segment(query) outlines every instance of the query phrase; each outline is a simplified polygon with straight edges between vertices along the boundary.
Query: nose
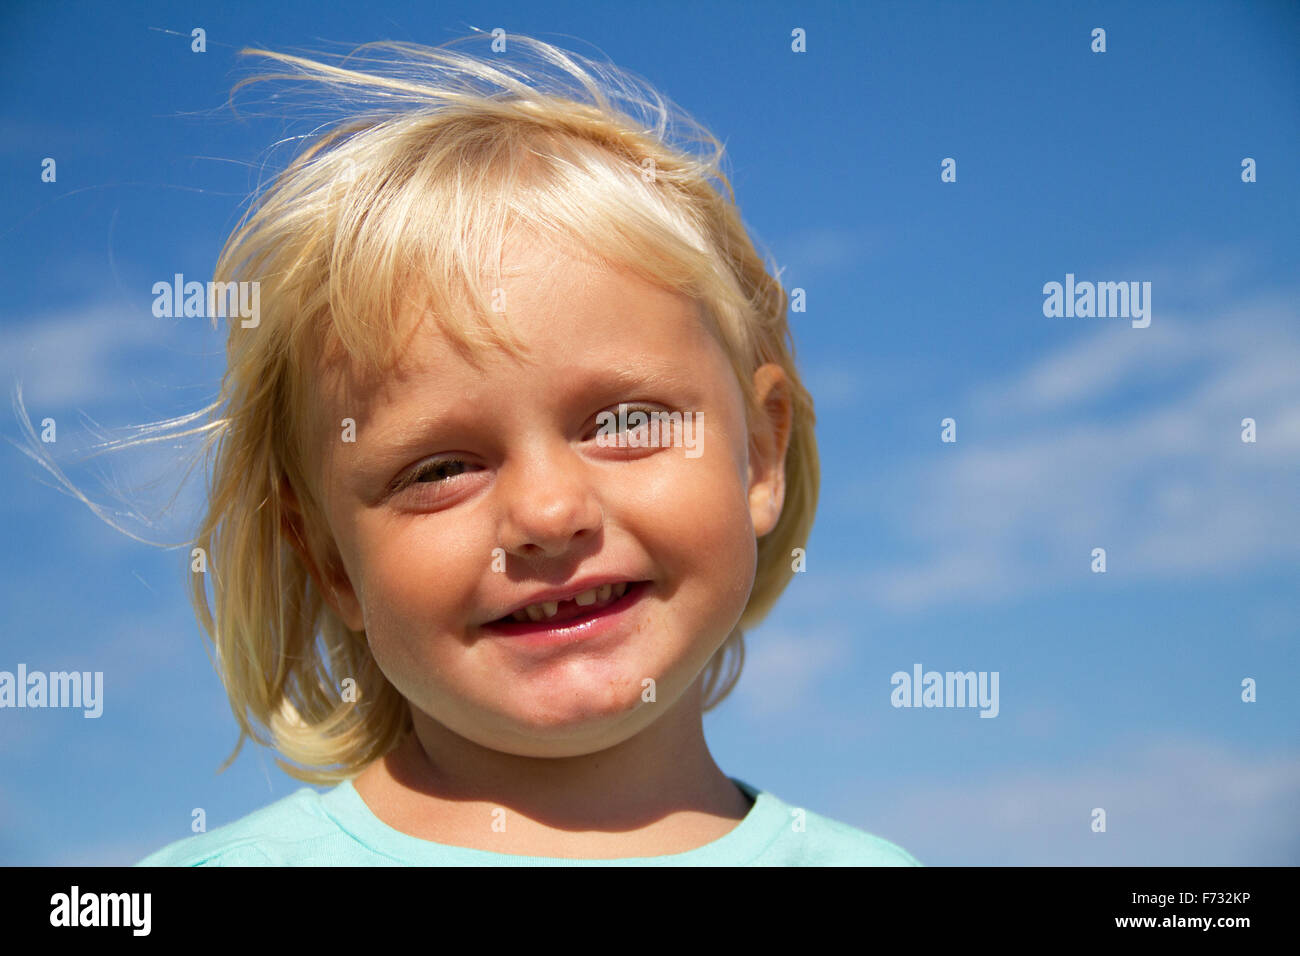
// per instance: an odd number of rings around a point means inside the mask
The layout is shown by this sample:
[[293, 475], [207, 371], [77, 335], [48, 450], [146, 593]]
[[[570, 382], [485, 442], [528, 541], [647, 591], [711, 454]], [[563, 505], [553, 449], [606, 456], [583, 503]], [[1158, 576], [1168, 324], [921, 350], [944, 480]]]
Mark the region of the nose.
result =
[[557, 557], [566, 553], [577, 540], [594, 538], [603, 525], [603, 509], [585, 462], [564, 442], [558, 441], [532, 451], [504, 467], [498, 482], [498, 490], [504, 501], [500, 533], [500, 546], [511, 554], [526, 558]]

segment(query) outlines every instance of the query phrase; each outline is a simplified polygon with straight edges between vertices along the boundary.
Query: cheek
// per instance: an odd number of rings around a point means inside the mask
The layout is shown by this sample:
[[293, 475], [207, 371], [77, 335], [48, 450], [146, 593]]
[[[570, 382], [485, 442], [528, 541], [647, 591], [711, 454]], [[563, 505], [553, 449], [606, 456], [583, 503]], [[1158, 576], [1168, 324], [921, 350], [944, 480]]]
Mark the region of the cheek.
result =
[[454, 609], [464, 607], [475, 591], [478, 570], [486, 565], [484, 548], [467, 528], [454, 527], [419, 516], [411, 516], [365, 529], [359, 539], [362, 602], [371, 643], [385, 646], [420, 640], [454, 623], [452, 617]]
[[645, 506], [637, 509], [637, 535], [647, 542], [669, 573], [679, 578], [685, 591], [717, 604], [719, 616], [726, 616], [738, 602], [742, 608], [751, 588], [756, 566], [757, 546], [745, 488], [732, 457], [726, 454], [710, 458], [706, 454], [696, 459], [678, 459], [642, 489], [646, 494]]
[[447, 676], [444, 668], [454, 669], [465, 649], [453, 633], [464, 626], [463, 610], [477, 581], [470, 569], [484, 564], [471, 562], [463, 537], [440, 534], [434, 541], [428, 527], [434, 523], [417, 517], [402, 524], [389, 526], [369, 539], [365, 553], [362, 597], [368, 645], [377, 666], [405, 699], [424, 702], [421, 706], [428, 710]]

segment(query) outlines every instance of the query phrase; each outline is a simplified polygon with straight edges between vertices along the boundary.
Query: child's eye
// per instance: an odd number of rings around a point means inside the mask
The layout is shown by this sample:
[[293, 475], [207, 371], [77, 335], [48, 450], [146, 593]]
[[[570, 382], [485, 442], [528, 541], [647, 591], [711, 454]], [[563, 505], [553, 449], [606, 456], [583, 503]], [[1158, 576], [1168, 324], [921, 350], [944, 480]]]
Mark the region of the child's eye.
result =
[[[648, 422], [655, 421], [655, 416], [664, 413], [659, 406], [640, 404], [626, 404], [618, 408], [601, 413], [597, 418], [597, 424], [592, 436], [599, 439], [601, 435], [620, 435], [650, 433]], [[396, 494], [416, 485], [434, 486], [445, 485], [474, 467], [468, 460], [452, 457], [428, 460], [396, 482], [391, 493]], [[665, 423], [663, 430], [664, 437], [671, 435], [671, 427]], [[642, 413], [645, 417], [639, 416], [628, 420], [634, 412]]]
[[457, 459], [447, 459], [428, 463], [416, 471], [411, 477], [411, 482], [436, 481], [441, 481], [464, 472], [465, 466], [465, 461]]
[[[662, 414], [663, 410], [659, 406], [639, 404], [626, 404], [604, 411], [598, 415], [593, 435], [597, 438], [604, 435], [645, 432], [657, 414]], [[643, 413], [633, 418], [633, 413]]]
[[399, 481], [395, 491], [400, 491], [413, 485], [420, 484], [444, 484], [450, 479], [458, 476], [466, 471], [468, 464], [466, 460], [453, 458], [445, 458], [432, 460], [421, 465], [407, 476]]

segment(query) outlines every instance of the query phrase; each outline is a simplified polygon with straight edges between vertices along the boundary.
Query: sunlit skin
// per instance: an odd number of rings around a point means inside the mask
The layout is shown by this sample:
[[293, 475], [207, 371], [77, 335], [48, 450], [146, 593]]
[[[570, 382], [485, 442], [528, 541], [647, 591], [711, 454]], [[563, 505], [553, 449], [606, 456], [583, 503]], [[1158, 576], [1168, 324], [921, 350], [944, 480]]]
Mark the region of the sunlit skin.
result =
[[[752, 590], [758, 538], [772, 530], [780, 514], [791, 411], [785, 376], [775, 364], [761, 367], [753, 377], [763, 415], [748, 434], [742, 393], [724, 351], [703, 325], [693, 300], [546, 243], [519, 243], [502, 250], [506, 319], [528, 347], [527, 362], [494, 350], [473, 366], [413, 307], [405, 316], [409, 333], [401, 365], [376, 383], [334, 369], [321, 370], [316, 436], [319, 490], [333, 553], [310, 556], [311, 569], [331, 605], [351, 629], [364, 631], [378, 666], [411, 706], [414, 734], [353, 780], [361, 797], [381, 820], [402, 832], [437, 842], [514, 854], [601, 858], [685, 852], [725, 835], [749, 810], [750, 802], [715, 764], [702, 729], [701, 671], [737, 623]], [[651, 584], [614, 636], [539, 653], [481, 628], [542, 590], [598, 574]], [[617, 411], [620, 402], [701, 415], [702, 455], [689, 458], [682, 447], [604, 448], [595, 440], [598, 412]], [[342, 419], [356, 421], [356, 442], [340, 441]], [[424, 476], [393, 494], [388, 489], [423, 466]], [[505, 808], [505, 832], [492, 828], [494, 808]], [[654, 702], [642, 700], [646, 678], [654, 680]], [[494, 548], [505, 565], [493, 570]]]

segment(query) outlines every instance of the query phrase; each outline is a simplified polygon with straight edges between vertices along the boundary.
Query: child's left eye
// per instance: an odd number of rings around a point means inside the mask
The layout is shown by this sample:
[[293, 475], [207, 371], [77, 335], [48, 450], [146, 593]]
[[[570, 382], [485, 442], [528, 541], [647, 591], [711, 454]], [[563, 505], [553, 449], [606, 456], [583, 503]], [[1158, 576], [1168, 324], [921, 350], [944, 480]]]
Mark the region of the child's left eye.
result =
[[[624, 434], [625, 430], [629, 432], [638, 432], [646, 430], [649, 422], [653, 420], [654, 416], [663, 412], [659, 406], [645, 404], [625, 404], [607, 410], [597, 415], [597, 426], [592, 435], [605, 435]], [[626, 419], [634, 413], [641, 413], [635, 424]]]

